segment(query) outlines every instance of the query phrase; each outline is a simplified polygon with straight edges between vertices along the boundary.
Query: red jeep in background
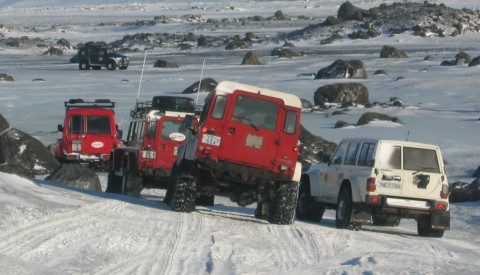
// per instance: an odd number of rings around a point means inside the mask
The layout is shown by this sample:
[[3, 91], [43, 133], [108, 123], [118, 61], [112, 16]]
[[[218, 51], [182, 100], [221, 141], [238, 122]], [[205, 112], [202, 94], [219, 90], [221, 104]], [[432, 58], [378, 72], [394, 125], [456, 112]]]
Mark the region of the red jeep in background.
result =
[[166, 189], [171, 169], [177, 158], [179, 146], [185, 143], [186, 137], [189, 133], [183, 125], [185, 115], [194, 115], [195, 111], [193, 99], [185, 97], [167, 96], [155, 96], [152, 101], [138, 102], [130, 114], [132, 118], [125, 143], [125, 147], [117, 148], [112, 151], [106, 192], [139, 196], [142, 188], [161, 188]]
[[105, 168], [110, 156], [111, 149], [121, 146], [121, 132], [116, 124], [114, 111], [115, 103], [107, 99], [98, 99], [92, 102], [88, 102], [81, 99], [71, 99], [65, 103], [66, 112], [63, 127], [60, 123], [56, 129], [64, 134], [61, 139], [57, 139], [55, 149], [57, 158], [62, 162], [75, 162], [88, 165], [95, 168]]
[[301, 100], [294, 95], [242, 84], [224, 81], [218, 84], [213, 92], [207, 98], [197, 126], [196, 119], [192, 116], [186, 116], [184, 125], [193, 132], [185, 145], [180, 148], [178, 159], [174, 166], [165, 198], [165, 202], [175, 211], [188, 212], [193, 211], [200, 198], [213, 200], [215, 195], [228, 197], [239, 205], [244, 206], [257, 202], [257, 210], [255, 214], [256, 218], [266, 218], [270, 223], [281, 224], [293, 223], [301, 171], [301, 165], [298, 161], [298, 143], [300, 131]]

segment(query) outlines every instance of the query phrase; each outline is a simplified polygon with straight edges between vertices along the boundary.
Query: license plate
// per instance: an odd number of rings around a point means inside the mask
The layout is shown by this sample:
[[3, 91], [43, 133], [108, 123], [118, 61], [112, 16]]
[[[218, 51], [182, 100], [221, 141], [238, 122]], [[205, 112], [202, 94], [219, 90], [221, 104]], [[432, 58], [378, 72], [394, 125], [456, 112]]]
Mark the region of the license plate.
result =
[[215, 146], [219, 146], [221, 141], [221, 138], [217, 136], [205, 134], [202, 137], [202, 143], [203, 143]]
[[401, 184], [397, 183], [385, 182], [381, 182], [380, 185], [381, 187], [391, 189], [399, 189], [401, 188]]

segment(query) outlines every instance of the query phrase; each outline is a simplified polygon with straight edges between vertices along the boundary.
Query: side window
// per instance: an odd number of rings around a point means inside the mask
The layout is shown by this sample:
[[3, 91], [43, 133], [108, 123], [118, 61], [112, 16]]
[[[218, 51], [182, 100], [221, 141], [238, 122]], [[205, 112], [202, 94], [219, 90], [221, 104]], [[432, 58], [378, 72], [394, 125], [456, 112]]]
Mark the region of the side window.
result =
[[224, 113], [227, 100], [226, 101], [226, 97], [222, 96], [217, 96], [211, 115], [212, 117], [216, 119], [220, 119], [223, 118]]
[[81, 115], [72, 115], [70, 118], [69, 133], [76, 134], [82, 134], [83, 132], [83, 116]]
[[345, 158], [345, 160], [344, 164], [347, 165], [355, 165], [355, 162], [358, 148], [359, 148], [360, 143], [351, 143], [348, 148]]
[[358, 160], [358, 163], [356, 163], [360, 166], [369, 166], [369, 167], [373, 166], [373, 155], [375, 147], [375, 144], [373, 143], [364, 143], [362, 146]]
[[331, 163], [334, 164], [342, 164], [344, 156], [349, 144], [347, 141], [346, 143], [344, 143], [340, 144], [332, 157], [332, 159]]
[[377, 155], [379, 163], [380, 168], [387, 169], [401, 169], [401, 148], [402, 147], [389, 144], [382, 144], [378, 154]]
[[297, 123], [297, 112], [296, 112], [292, 110], [288, 110], [286, 114], [284, 129], [284, 132], [288, 134], [294, 134], [296, 129]]
[[142, 122], [138, 122], [137, 128], [136, 130], [137, 134], [137, 138], [139, 139], [143, 139], [144, 131], [145, 121], [140, 121]]
[[150, 121], [148, 125], [148, 129], [147, 136], [148, 139], [154, 139], [156, 134], [157, 122], [158, 121]]

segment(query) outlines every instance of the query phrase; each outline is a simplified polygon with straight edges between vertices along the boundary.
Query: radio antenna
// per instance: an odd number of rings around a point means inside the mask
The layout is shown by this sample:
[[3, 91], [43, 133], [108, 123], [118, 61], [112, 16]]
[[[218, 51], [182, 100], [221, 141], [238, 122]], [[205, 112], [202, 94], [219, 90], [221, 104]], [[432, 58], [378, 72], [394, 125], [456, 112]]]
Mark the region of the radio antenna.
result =
[[195, 105], [198, 105], [198, 100], [201, 87], [202, 77], [203, 79], [203, 73], [205, 62], [206, 59], [204, 58], [202, 66], [200, 78], [198, 87], [196, 101], [195, 100]]
[[140, 80], [137, 93], [136, 102], [137, 104], [138, 102], [138, 101], [140, 94], [141, 86], [143, 79], [144, 70], [146, 61], [147, 54], [147, 50], [145, 50], [144, 58], [143, 63], [141, 74]]
[[406, 140], [407, 141], [408, 141], [410, 132], [410, 128], [407, 133]]

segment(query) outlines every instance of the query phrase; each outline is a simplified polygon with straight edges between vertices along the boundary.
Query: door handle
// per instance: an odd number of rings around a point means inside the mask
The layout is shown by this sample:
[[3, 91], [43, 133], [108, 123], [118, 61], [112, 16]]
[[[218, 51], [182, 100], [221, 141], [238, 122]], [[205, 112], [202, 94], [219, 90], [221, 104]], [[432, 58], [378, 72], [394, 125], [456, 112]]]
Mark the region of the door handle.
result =
[[228, 132], [229, 135], [234, 135], [235, 131], [235, 128], [231, 127], [229, 127], [227, 132]]

